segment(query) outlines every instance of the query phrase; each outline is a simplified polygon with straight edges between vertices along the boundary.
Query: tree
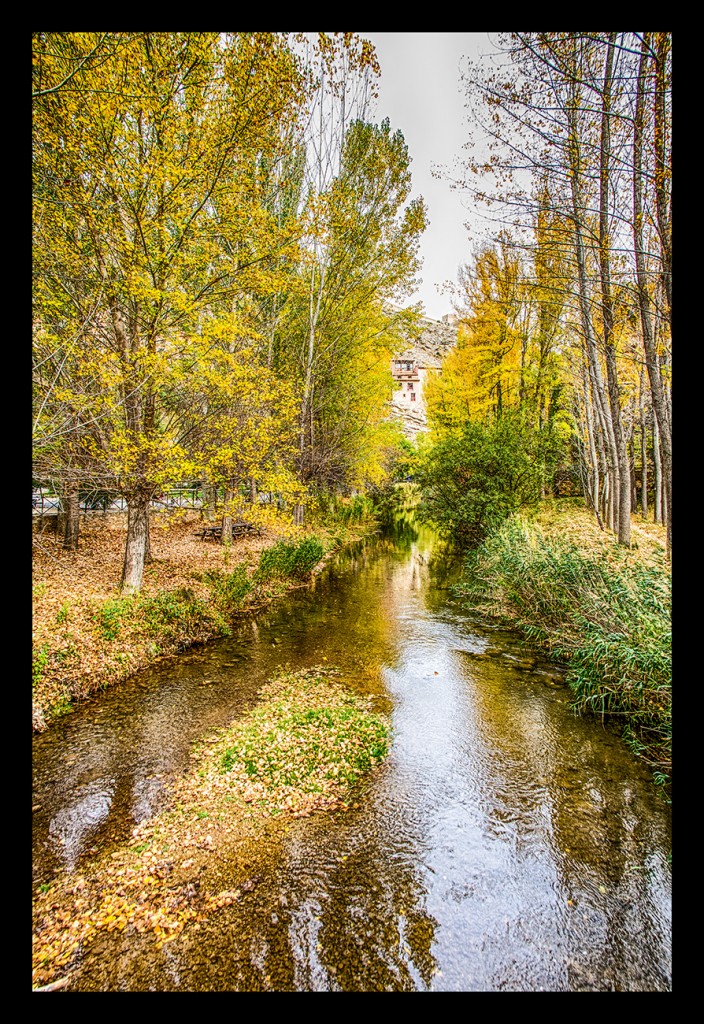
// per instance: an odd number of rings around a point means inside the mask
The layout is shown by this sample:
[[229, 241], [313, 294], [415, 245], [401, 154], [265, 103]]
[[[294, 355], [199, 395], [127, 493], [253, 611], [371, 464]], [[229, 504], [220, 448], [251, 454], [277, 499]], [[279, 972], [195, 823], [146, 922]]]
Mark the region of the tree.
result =
[[562, 446], [553, 436], [533, 430], [519, 411], [505, 411], [503, 415], [487, 424], [467, 421], [461, 429], [438, 440], [421, 458], [417, 478], [423, 490], [421, 516], [462, 547], [477, 545], [490, 530], [510, 514], [539, 500], [546, 475], [559, 461]]
[[[162, 416], [162, 397], [173, 394], [184, 353], [201, 334], [204, 322], [227, 311], [228, 328], [245, 331], [249, 324], [235, 324], [238, 296], [245, 293], [280, 242], [263, 210], [256, 172], [258, 159], [274, 157], [305, 96], [305, 79], [285, 38], [276, 34], [162, 33], [38, 33], [34, 42], [34, 183], [35, 325], [43, 340], [37, 361], [61, 365], [64, 374], [72, 339], [80, 338], [79, 370], [65, 382], [56, 375], [37, 375], [37, 436], [46, 441], [46, 412], [78, 417], [83, 456], [126, 496], [129, 519], [121, 589], [127, 593], [140, 589], [148, 534], [148, 508], [152, 494], [169, 480], [180, 480], [190, 463], [175, 418]], [[47, 362], [46, 338], [53, 350]]]
[[460, 269], [457, 308], [460, 319], [457, 345], [444, 360], [442, 375], [429, 383], [427, 398], [430, 420], [450, 426], [472, 419], [500, 418], [505, 410], [518, 407], [521, 397], [524, 347], [521, 315], [524, 308], [521, 269], [507, 234], [502, 233], [496, 244], [488, 244], [479, 251], [472, 264]]
[[[513, 33], [498, 37], [507, 61], [495, 74], [471, 64], [465, 77], [474, 119], [490, 134], [490, 159], [469, 161], [469, 175], [462, 183], [479, 201], [494, 204], [513, 221], [515, 232], [525, 232], [547, 187], [567, 284], [562, 314], [564, 334], [578, 340], [583, 353], [571, 361], [571, 387], [584, 469], [596, 513], [628, 546], [633, 481], [628, 449], [632, 426], [627, 412], [630, 347], [619, 351], [618, 340], [628, 335], [620, 327], [626, 324], [633, 330], [633, 311], [640, 311], [641, 346], [648, 371], [665, 486], [671, 488], [671, 438], [668, 421], [671, 326], [671, 35], [665, 33]], [[484, 179], [493, 175], [495, 186], [473, 187], [473, 176], [481, 173]]]
[[418, 239], [425, 226], [425, 211], [422, 199], [405, 204], [410, 190], [409, 154], [401, 132], [391, 132], [388, 120], [377, 126], [357, 119], [348, 126], [338, 171], [324, 192], [310, 199], [305, 214], [309, 228], [301, 259], [301, 284], [290, 302], [286, 325], [287, 340], [281, 351], [281, 362], [299, 382], [301, 398], [299, 426], [299, 474], [307, 486], [350, 487], [377, 474], [381, 449], [372, 439], [378, 436], [383, 447], [386, 428], [381, 425], [392, 390], [390, 359], [400, 340], [394, 326], [401, 318], [385, 304], [410, 286], [417, 266]]

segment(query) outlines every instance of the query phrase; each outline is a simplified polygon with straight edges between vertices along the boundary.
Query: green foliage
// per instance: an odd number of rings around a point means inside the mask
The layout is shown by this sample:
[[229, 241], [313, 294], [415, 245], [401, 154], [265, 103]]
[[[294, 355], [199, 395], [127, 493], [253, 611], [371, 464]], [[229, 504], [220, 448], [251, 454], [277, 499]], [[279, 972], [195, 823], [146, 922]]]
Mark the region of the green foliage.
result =
[[113, 641], [120, 635], [123, 625], [127, 625], [148, 636], [187, 642], [190, 637], [215, 630], [219, 634], [229, 634], [229, 629], [222, 613], [230, 610], [241, 603], [241, 598], [237, 597], [238, 585], [232, 581], [232, 577], [239, 579], [245, 567], [239, 567], [233, 574], [224, 573], [210, 574], [214, 601], [214, 606], [196, 597], [188, 587], [172, 591], [163, 591], [151, 596], [138, 595], [109, 599], [94, 611], [93, 618], [98, 624], [104, 640]]
[[216, 603], [229, 609], [239, 606], [252, 588], [252, 584], [248, 577], [246, 566], [241, 564], [231, 572], [212, 572], [205, 576], [213, 598]]
[[262, 551], [258, 567], [253, 578], [255, 582], [262, 583], [274, 578], [291, 578], [302, 579], [309, 574], [322, 558], [324, 553], [324, 546], [316, 536], [310, 536], [305, 538], [297, 544], [282, 541]]
[[363, 495], [355, 495], [347, 502], [342, 505], [339, 518], [342, 523], [346, 525], [363, 522], [373, 516], [374, 508], [373, 502], [370, 497]]
[[[389, 361], [399, 345], [398, 316], [384, 310], [384, 301], [410, 290], [418, 266], [418, 244], [426, 223], [424, 200], [411, 198], [410, 156], [401, 131], [392, 132], [388, 119], [377, 125], [352, 117], [343, 136], [331, 141], [340, 162], [330, 160], [328, 150], [317, 168], [315, 190], [311, 189], [304, 219], [308, 259], [301, 263], [302, 278], [286, 310], [284, 340], [278, 353], [280, 362], [298, 382], [301, 397], [299, 474], [308, 484], [360, 490], [383, 479], [386, 450], [395, 431], [388, 422], [388, 403], [393, 387]], [[321, 153], [319, 138], [313, 147]]]
[[384, 526], [388, 526], [394, 523], [405, 513], [413, 509], [417, 508], [419, 500], [419, 492], [416, 484], [404, 483], [402, 484], [392, 484], [377, 490], [373, 493], [374, 511], [377, 521]]
[[98, 624], [104, 638], [110, 641], [116, 639], [120, 632], [123, 621], [131, 616], [134, 609], [134, 602], [131, 597], [110, 598], [98, 608], [93, 617]]
[[49, 644], [44, 644], [33, 654], [32, 671], [32, 675], [33, 687], [36, 687], [41, 681], [49, 660]]
[[63, 693], [57, 701], [52, 706], [50, 716], [52, 718], [58, 718], [70, 713], [74, 710], [70, 695]]
[[70, 612], [70, 604], [68, 601], [63, 603], [56, 616], [56, 620], [57, 624], [63, 624], [68, 621], [69, 616]]
[[671, 576], [659, 568], [616, 561], [587, 552], [564, 540], [549, 538], [538, 528], [515, 516], [488, 537], [482, 546], [467, 556], [465, 580], [457, 589], [459, 593], [490, 612], [507, 618], [532, 640], [569, 664], [569, 681], [577, 708], [624, 718], [626, 740], [660, 772], [669, 773], [671, 763]]
[[329, 528], [359, 524], [376, 519], [376, 505], [374, 497], [361, 494], [357, 494], [351, 497], [345, 497], [324, 488], [318, 488], [315, 493], [310, 508], [311, 521]]
[[392, 454], [390, 470], [390, 477], [393, 482], [407, 481], [414, 478], [418, 469], [419, 453], [415, 445], [407, 437], [401, 437], [398, 442], [396, 449]]
[[192, 592], [186, 588], [175, 591], [164, 591], [150, 597], [140, 597], [136, 603], [139, 610], [140, 622], [148, 633], [155, 634], [161, 634], [170, 626], [187, 618], [194, 600]]
[[487, 425], [467, 421], [460, 432], [447, 435], [423, 453], [418, 469], [417, 477], [422, 489], [422, 501], [419, 511], [420, 518], [430, 523], [442, 534], [453, 539], [462, 547], [475, 545], [512, 513], [539, 500], [542, 490], [561, 454], [561, 443], [552, 432], [532, 430], [520, 413], [509, 412]]
[[383, 759], [389, 749], [390, 727], [387, 718], [370, 710], [368, 700], [355, 694], [334, 679], [335, 670], [310, 669], [297, 674], [287, 674], [266, 685], [262, 703], [230, 731], [225, 748], [220, 756], [220, 771], [231, 773], [246, 787], [253, 786], [261, 802], [278, 805], [279, 809], [290, 808], [307, 796], [322, 797], [347, 789]]

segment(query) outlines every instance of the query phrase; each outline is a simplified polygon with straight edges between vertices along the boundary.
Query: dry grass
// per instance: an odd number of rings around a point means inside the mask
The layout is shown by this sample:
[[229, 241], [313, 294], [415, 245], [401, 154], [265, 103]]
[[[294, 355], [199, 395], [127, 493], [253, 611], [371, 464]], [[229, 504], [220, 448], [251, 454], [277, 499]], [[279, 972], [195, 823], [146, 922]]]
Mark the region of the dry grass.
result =
[[582, 498], [548, 499], [541, 503], [535, 516], [535, 522], [547, 532], [574, 544], [586, 552], [599, 553], [609, 558], [616, 558], [627, 562], [663, 566], [666, 549], [666, 527], [659, 523], [647, 522], [634, 513], [631, 518], [631, 549], [618, 546], [615, 535], [609, 530], [600, 530], [593, 513], [586, 508]]

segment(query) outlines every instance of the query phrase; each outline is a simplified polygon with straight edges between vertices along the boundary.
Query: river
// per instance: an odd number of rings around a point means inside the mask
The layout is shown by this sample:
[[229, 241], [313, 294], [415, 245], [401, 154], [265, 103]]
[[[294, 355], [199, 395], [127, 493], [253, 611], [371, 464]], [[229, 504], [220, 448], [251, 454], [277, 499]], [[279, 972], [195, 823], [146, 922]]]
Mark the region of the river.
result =
[[71, 987], [81, 990], [278, 991], [671, 991], [671, 807], [614, 731], [597, 718], [574, 715], [563, 677], [515, 634], [481, 620], [454, 598], [450, 587], [459, 567], [431, 533], [402, 520], [396, 532], [340, 553], [313, 584], [242, 620], [229, 638], [211, 642], [140, 674], [59, 721], [33, 740], [33, 887], [59, 873], [77, 871], [92, 858], [125, 841], [136, 823], [158, 812], [167, 800], [171, 780], [188, 766], [191, 746], [255, 704], [260, 687], [280, 667], [339, 666], [353, 687], [382, 698], [392, 717], [393, 741], [388, 759], [363, 785], [350, 810], [304, 818], [272, 831], [248, 899], [159, 949], [141, 937], [105, 938], [86, 954]]

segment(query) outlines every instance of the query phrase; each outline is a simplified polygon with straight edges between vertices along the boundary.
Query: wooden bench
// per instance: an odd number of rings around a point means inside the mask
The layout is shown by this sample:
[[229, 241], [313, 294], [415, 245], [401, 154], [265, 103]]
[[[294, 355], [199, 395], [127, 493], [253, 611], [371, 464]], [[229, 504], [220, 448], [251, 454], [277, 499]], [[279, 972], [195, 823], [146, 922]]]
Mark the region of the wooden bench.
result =
[[221, 525], [205, 525], [197, 534], [197, 536], [204, 540], [208, 538], [220, 539], [222, 530]]
[[[233, 522], [232, 527], [232, 535], [233, 539], [250, 534], [255, 534], [261, 537], [261, 530], [257, 527], [247, 522]], [[197, 534], [202, 540], [209, 539], [216, 539], [220, 540], [222, 536], [222, 524], [206, 524]]]

